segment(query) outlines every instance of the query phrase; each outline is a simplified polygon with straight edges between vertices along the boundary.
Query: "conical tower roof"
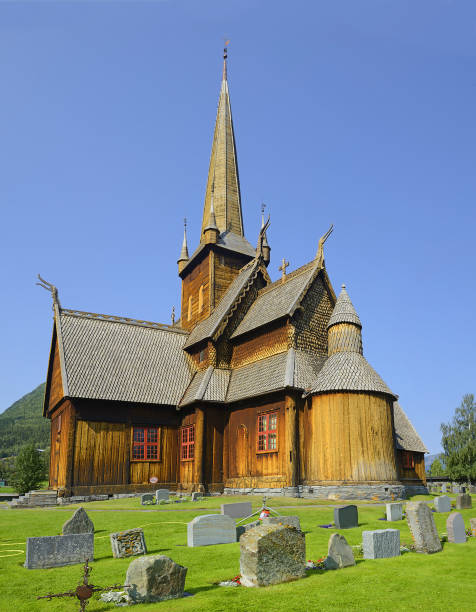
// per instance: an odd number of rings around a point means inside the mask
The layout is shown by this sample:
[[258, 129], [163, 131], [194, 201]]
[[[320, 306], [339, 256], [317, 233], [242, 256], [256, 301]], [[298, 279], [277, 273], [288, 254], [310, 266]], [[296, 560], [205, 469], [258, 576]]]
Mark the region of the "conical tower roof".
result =
[[220, 233], [231, 232], [239, 236], [244, 237], [238, 168], [233, 125], [227, 78], [227, 58], [225, 49], [222, 80], [211, 153], [202, 224], [202, 235], [209, 223], [212, 194], [215, 212], [216, 223]]
[[328, 328], [339, 323], [350, 323], [362, 327], [360, 319], [352, 303], [344, 285], [342, 285], [342, 290], [336, 302], [335, 306], [328, 323]]
[[182, 246], [180, 256], [177, 262], [177, 263], [181, 262], [185, 262], [189, 260], [188, 246], [187, 245], [186, 227], [184, 227], [184, 233]]

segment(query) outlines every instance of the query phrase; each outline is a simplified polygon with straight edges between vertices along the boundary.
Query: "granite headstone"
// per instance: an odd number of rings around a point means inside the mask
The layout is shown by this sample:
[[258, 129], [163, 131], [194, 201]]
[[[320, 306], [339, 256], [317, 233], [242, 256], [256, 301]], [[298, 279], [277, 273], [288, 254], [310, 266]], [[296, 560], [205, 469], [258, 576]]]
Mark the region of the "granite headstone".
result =
[[27, 538], [26, 547], [26, 558], [24, 566], [29, 569], [49, 568], [83, 563], [87, 560], [92, 561], [94, 558], [94, 535], [91, 533], [83, 533], [79, 534], [73, 534], [42, 537], [35, 537]]
[[363, 551], [363, 555], [365, 559], [374, 559], [395, 557], [400, 555], [400, 531], [397, 529], [387, 529], [383, 530], [362, 531]]
[[155, 503], [155, 499], [153, 494], [147, 493], [141, 495], [141, 505], [150, 505]]
[[355, 561], [352, 549], [346, 541], [345, 537], [337, 533], [333, 533], [330, 538], [328, 545], [328, 554], [324, 562], [325, 568], [328, 569], [337, 569], [355, 565]]
[[438, 513], [449, 512], [451, 511], [451, 501], [449, 497], [445, 496], [439, 496], [441, 497], [436, 497], [434, 500], [434, 506], [436, 510]]
[[344, 529], [358, 527], [358, 511], [356, 505], [348, 505], [344, 506], [338, 507], [334, 509], [334, 522], [337, 529]]
[[140, 603], [156, 602], [183, 597], [187, 568], [177, 564], [168, 557], [159, 555], [138, 558], [131, 562], [128, 568], [126, 576], [126, 589], [132, 604]]
[[260, 520], [261, 524], [266, 525], [280, 525], [291, 526], [299, 530], [301, 529], [299, 516], [280, 516], [266, 517]]
[[303, 532], [294, 528], [281, 525], [260, 525], [246, 532], [240, 539], [240, 558], [241, 584], [248, 587], [265, 586], [298, 579], [305, 576], [305, 536]]
[[170, 493], [169, 489], [157, 489], [155, 493], [156, 502], [158, 503], [160, 501], [165, 500], [165, 501], [169, 500], [169, 497]]
[[224, 515], [210, 514], [195, 517], [187, 526], [187, 543], [189, 547], [194, 547], [237, 542], [237, 534], [235, 521], [231, 517]]
[[466, 493], [461, 493], [463, 494], [458, 494], [456, 498], [456, 508], [459, 509], [471, 509], [472, 507], [472, 499], [470, 494]]
[[447, 517], [446, 525], [448, 541], [454, 543], [465, 543], [467, 538], [466, 539], [466, 535], [464, 521], [461, 514], [457, 512], [453, 512]]
[[439, 552], [443, 549], [437, 532], [432, 512], [425, 502], [408, 502], [406, 506], [406, 515], [408, 524], [413, 537], [416, 552], [429, 554]]
[[71, 518], [63, 524], [62, 531], [62, 535], [85, 533], [94, 533], [94, 525], [84, 509], [81, 507], [76, 510]]
[[244, 518], [250, 516], [252, 513], [252, 506], [251, 502], [241, 502], [237, 503], [230, 503], [221, 505], [221, 514], [234, 518]]
[[403, 503], [386, 503], [386, 515], [387, 521], [393, 522], [402, 520], [403, 514]]
[[142, 555], [147, 553], [143, 530], [140, 528], [136, 528], [110, 534], [111, 545], [114, 558], [122, 558], [137, 555]]

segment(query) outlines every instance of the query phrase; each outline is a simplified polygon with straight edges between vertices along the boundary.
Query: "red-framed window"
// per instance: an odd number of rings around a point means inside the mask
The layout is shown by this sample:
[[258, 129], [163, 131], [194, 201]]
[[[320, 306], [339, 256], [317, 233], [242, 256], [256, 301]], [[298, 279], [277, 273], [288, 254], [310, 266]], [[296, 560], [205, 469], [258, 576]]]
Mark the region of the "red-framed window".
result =
[[415, 467], [414, 458], [414, 454], [410, 451], [403, 451], [403, 455], [402, 459], [403, 467], [407, 469], [412, 469]]
[[277, 451], [277, 445], [278, 441], [277, 438], [278, 416], [278, 412], [274, 412], [270, 413], [264, 414], [258, 416], [257, 430], [257, 453], [266, 452], [273, 452]]
[[155, 461], [159, 460], [160, 428], [156, 426], [133, 426], [132, 441], [132, 460], [136, 460]]
[[195, 430], [195, 425], [189, 425], [181, 428], [181, 460], [183, 461], [190, 460], [194, 460]]

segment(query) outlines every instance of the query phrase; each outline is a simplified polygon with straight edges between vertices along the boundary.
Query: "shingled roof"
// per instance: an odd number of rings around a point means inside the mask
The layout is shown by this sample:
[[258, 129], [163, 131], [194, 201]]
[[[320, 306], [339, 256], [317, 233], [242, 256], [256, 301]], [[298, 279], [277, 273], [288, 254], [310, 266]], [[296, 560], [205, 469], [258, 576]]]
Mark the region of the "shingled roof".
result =
[[396, 449], [427, 453], [429, 452], [417, 433], [414, 427], [398, 402], [393, 402], [393, 411], [395, 434], [395, 445]]
[[312, 386], [310, 394], [319, 394], [329, 392], [349, 391], [360, 392], [376, 392], [389, 395], [395, 399], [399, 397], [394, 394], [361, 354], [357, 352], [352, 352], [339, 352], [328, 357]]
[[247, 313], [231, 337], [235, 338], [283, 317], [292, 315], [304, 296], [309, 286], [321, 268], [315, 260], [290, 273], [284, 282], [279, 280], [261, 290], [256, 301], [252, 304]]
[[254, 259], [243, 267], [235, 278], [211, 315], [196, 325], [190, 334], [183, 348], [188, 348], [200, 342], [213, 336], [227, 317], [241, 294], [257, 272], [260, 264], [259, 259]]
[[328, 323], [328, 328], [339, 323], [352, 323], [361, 327], [362, 325], [359, 317], [352, 303], [344, 285], [342, 285], [341, 292], [338, 297], [335, 306]]
[[[256, 256], [256, 251], [246, 238], [243, 236], [238, 235], [230, 231], [226, 231], [219, 235], [216, 245], [225, 250], [255, 258]], [[185, 265], [182, 272], [187, 269], [191, 264], [208, 245], [204, 243], [200, 243], [199, 245]]]
[[56, 321], [59, 340], [64, 362], [65, 394], [70, 397], [171, 405], [178, 403], [192, 378], [194, 370], [190, 359], [182, 349], [187, 337], [183, 330], [161, 325], [74, 311], [60, 311]]

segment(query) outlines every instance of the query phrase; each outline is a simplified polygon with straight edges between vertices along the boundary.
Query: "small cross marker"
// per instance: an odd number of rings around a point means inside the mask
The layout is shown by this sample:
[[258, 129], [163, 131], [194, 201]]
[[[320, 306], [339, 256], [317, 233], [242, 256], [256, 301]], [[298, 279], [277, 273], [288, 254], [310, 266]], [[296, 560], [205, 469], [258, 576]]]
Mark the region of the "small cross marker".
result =
[[290, 264], [283, 257], [282, 261], [282, 265], [277, 269], [282, 272], [282, 276], [281, 281], [284, 283], [286, 279], [286, 269]]

